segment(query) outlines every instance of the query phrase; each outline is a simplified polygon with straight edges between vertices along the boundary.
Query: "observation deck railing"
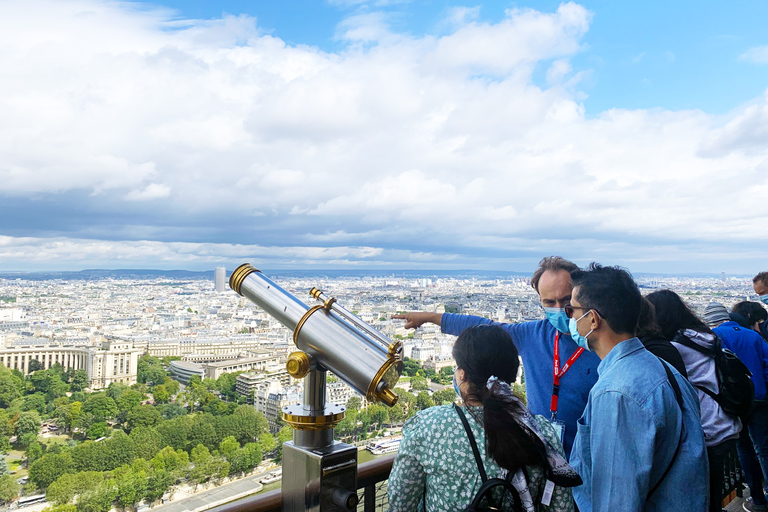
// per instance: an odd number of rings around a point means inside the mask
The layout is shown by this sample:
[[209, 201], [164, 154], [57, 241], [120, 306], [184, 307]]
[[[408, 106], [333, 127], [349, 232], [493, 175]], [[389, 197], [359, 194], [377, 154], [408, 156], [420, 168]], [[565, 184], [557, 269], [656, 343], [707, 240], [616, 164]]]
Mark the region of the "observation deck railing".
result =
[[[359, 500], [358, 512], [383, 512], [387, 509], [388, 503], [386, 493], [386, 485], [396, 454], [392, 454], [374, 460], [362, 463], [358, 467], [358, 473], [357, 480]], [[282, 503], [281, 489], [277, 489], [268, 492], [245, 497], [211, 509], [206, 512], [280, 512]]]
[[[386, 490], [387, 482], [397, 453], [362, 463], [358, 466], [358, 491], [359, 501], [358, 512], [386, 512], [388, 505]], [[246, 497], [208, 510], [207, 512], [281, 512], [282, 498], [280, 489]], [[726, 457], [724, 486], [722, 490], [723, 504], [729, 511], [739, 509], [741, 504], [743, 480], [735, 451]]]

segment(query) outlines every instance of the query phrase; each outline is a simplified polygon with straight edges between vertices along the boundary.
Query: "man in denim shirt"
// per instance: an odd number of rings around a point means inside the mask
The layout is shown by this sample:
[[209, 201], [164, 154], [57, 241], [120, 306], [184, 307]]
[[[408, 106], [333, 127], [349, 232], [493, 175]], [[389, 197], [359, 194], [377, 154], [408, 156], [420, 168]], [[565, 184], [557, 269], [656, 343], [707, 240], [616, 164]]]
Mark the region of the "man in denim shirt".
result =
[[705, 512], [708, 508], [708, 464], [696, 392], [684, 377], [669, 366], [682, 395], [682, 411], [661, 360], [646, 350], [634, 334], [640, 309], [641, 294], [629, 273], [621, 269], [593, 264], [585, 271], [577, 270], [572, 273], [574, 287], [571, 302], [566, 308], [570, 321], [569, 329], [575, 342], [592, 350], [602, 360], [598, 367], [599, 379], [592, 389], [583, 415], [577, 423], [578, 430], [569, 461], [583, 479], [583, 485], [572, 490], [580, 512], [649, 511], [668, 511]]

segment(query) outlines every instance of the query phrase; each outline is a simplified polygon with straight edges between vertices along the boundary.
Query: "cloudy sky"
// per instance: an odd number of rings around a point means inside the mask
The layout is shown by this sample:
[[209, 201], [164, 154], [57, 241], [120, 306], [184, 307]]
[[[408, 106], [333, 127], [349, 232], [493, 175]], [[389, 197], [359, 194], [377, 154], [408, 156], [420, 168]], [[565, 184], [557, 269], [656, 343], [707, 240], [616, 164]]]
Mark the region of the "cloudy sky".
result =
[[720, 272], [752, 274], [768, 268], [768, 37], [768, 3], [740, 1], [723, 10], [722, 2], [608, 2], [410, 2], [403, 0], [248, 1], [139, 3], [92, 0], [0, 0], [0, 270], [75, 270], [89, 268], [207, 269], [250, 262], [263, 269], [351, 268], [531, 270], [543, 255], [560, 254], [581, 263], [621, 264], [637, 272]]

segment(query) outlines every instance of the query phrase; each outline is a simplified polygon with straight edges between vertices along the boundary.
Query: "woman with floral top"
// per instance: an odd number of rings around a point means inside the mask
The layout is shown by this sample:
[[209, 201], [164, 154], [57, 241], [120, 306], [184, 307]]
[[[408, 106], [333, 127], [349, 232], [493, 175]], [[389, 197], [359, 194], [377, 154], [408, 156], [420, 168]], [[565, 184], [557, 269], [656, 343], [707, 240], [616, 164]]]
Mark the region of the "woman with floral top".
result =
[[[564, 459], [562, 447], [553, 427], [541, 416], [532, 417], [526, 406], [512, 393], [509, 384], [515, 381], [519, 365], [518, 353], [509, 334], [500, 327], [492, 325], [479, 325], [467, 329], [458, 338], [452, 351], [458, 367], [454, 375], [454, 386], [462, 401], [462, 409], [474, 437], [488, 478], [506, 478], [511, 473], [511, 482], [517, 491], [525, 511], [572, 512], [574, 507], [569, 487], [581, 484], [581, 480]], [[388, 483], [389, 512], [423, 511], [430, 512], [445, 511], [456, 512], [466, 510], [483, 483], [470, 441], [457, 411], [452, 404], [424, 409], [403, 426], [403, 438]], [[512, 510], [512, 498], [506, 492], [503, 510]]]

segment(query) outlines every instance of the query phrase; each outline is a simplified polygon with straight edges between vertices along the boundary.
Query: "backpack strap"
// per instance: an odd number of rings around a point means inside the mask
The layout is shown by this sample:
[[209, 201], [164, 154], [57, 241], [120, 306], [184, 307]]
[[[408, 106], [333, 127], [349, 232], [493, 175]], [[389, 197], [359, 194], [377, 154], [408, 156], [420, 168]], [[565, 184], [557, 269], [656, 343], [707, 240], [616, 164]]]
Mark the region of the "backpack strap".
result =
[[466, 417], [461, 408], [454, 403], [453, 405], [459, 416], [469, 439], [482, 481], [484, 484], [489, 480], [485, 471], [483, 462], [478, 449], [477, 444]]
[[712, 349], [706, 348], [691, 340], [680, 331], [671, 341], [680, 344], [697, 351], [703, 354], [714, 358], [720, 345], [719, 343], [719, 339], [715, 334], [715, 342]]
[[[481, 478], [483, 483], [471, 503], [467, 510], [471, 511], [478, 510], [480, 503], [488, 490], [496, 486], [501, 485], [512, 496], [513, 502], [513, 510], [516, 512], [522, 512], [522, 502], [518, 492], [512, 483], [513, 473], [509, 470], [504, 480], [498, 478], [488, 479], [480, 453], [474, 436], [468, 422], [466, 416], [459, 406], [454, 403], [453, 405], [462, 423], [470, 443]], [[500, 511], [504, 500], [504, 494], [503, 492], [498, 505]], [[527, 480], [527, 473], [523, 467], [524, 474]]]
[[675, 452], [668, 466], [657, 483], [653, 487], [649, 492], [645, 501], [649, 500], [656, 491], [667, 476], [673, 465], [678, 455], [682, 444], [684, 424], [684, 419], [682, 418], [683, 404], [682, 394], [679, 386], [672, 372], [663, 360], [659, 359], [667, 375], [668, 380], [672, 387], [675, 395], [676, 400], [681, 410], [681, 426], [680, 435]]

